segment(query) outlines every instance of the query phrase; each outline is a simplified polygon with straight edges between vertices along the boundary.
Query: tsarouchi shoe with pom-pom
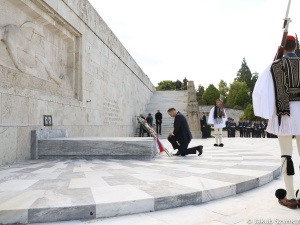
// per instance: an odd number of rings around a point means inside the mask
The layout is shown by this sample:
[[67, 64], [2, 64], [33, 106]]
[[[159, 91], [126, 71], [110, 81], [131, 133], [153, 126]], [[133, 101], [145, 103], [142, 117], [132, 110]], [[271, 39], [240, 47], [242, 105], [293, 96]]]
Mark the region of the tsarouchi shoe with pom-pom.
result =
[[287, 200], [289, 199], [284, 198], [282, 199], [280, 199], [278, 200], [280, 204], [287, 207], [291, 209], [297, 209], [298, 207], [298, 201], [295, 199]]

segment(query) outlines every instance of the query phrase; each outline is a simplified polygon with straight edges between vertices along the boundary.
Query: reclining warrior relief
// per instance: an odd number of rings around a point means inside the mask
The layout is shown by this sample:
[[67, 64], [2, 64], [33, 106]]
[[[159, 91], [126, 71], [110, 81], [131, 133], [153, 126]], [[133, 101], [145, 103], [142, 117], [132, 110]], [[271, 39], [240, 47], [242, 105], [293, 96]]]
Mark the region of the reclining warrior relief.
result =
[[[32, 41], [35, 36], [39, 37], [39, 39], [43, 39], [44, 35], [43, 31], [35, 24], [30, 22], [25, 22], [21, 27], [11, 24], [5, 26], [0, 29], [0, 39], [5, 45], [9, 55], [13, 63], [18, 70], [24, 73], [28, 73], [28, 71], [33, 70], [37, 70], [41, 63], [50, 79], [54, 81], [57, 85], [61, 85], [61, 80], [55, 73], [52, 67], [47, 59], [39, 53], [41, 50], [37, 44]], [[26, 29], [32, 31], [29, 39], [27, 35], [21, 30]]]

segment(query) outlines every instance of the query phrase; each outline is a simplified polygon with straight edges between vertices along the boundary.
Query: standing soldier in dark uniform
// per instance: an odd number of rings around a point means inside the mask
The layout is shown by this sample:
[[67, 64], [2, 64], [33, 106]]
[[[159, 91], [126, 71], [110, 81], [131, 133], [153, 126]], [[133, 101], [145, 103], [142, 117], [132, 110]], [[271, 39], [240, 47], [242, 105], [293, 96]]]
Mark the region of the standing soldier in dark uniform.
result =
[[231, 133], [231, 137], [235, 137], [236, 127], [236, 121], [235, 123], [233, 118], [231, 121], [230, 127]]
[[257, 138], [261, 138], [262, 132], [261, 131], [262, 123], [263, 122], [259, 121], [257, 123]]
[[202, 135], [202, 138], [205, 138], [203, 139], [207, 138], [206, 130], [207, 120], [204, 112], [202, 112], [202, 115], [200, 119], [200, 123]]
[[252, 121], [251, 124], [251, 135], [253, 139], [255, 137], [255, 133], [256, 121]]
[[265, 131], [267, 126], [267, 122], [265, 121], [261, 124], [263, 125], [262, 128], [262, 136], [264, 139], [266, 135], [266, 131]]
[[249, 137], [250, 138], [251, 127], [252, 125], [250, 121], [248, 119], [245, 126], [246, 126], [246, 137]]
[[246, 129], [247, 119], [244, 119], [243, 124], [243, 136], [246, 137]]
[[240, 137], [243, 137], [243, 120], [240, 120], [238, 124], [239, 129]]
[[227, 137], [231, 137], [230, 130], [230, 122], [231, 124], [230, 119], [229, 117], [228, 120], [225, 122], [227, 131]]

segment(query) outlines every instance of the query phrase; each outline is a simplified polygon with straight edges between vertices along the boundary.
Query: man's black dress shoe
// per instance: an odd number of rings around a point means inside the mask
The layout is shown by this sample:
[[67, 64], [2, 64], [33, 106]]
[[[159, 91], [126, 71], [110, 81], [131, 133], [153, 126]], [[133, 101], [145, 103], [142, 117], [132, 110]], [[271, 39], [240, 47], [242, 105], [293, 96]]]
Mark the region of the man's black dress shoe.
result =
[[203, 146], [201, 145], [197, 147], [197, 151], [199, 152], [198, 156], [202, 155], [203, 151]]

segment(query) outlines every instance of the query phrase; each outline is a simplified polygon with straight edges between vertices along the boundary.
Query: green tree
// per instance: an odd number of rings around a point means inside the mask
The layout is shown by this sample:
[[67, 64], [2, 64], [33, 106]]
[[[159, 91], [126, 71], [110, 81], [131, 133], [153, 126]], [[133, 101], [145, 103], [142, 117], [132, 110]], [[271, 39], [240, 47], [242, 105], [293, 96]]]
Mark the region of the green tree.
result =
[[254, 120], [265, 121], [265, 119], [257, 116], [255, 116], [253, 106], [250, 102], [245, 109], [244, 112], [244, 114], [242, 116], [243, 119], [249, 119], [251, 122], [251, 120], [253, 121]]
[[205, 101], [203, 98], [198, 101], [198, 105], [207, 105], [206, 99]]
[[226, 82], [223, 80], [222, 79], [219, 83], [219, 91], [221, 96], [222, 94], [223, 98], [221, 99], [223, 99], [223, 103], [226, 103], [226, 99], [228, 94], [229, 89]]
[[248, 90], [242, 89], [240, 89], [237, 93], [237, 94], [234, 101], [234, 106], [239, 106], [243, 108], [249, 103], [251, 102], [251, 100]]
[[236, 78], [233, 80], [241, 82], [245, 82], [250, 90], [251, 94], [253, 92], [254, 86], [257, 79], [255, 81], [252, 79], [252, 75], [251, 71], [248, 66], [246, 61], [244, 57], [241, 66], [241, 67], [237, 73]]
[[246, 119], [253, 120], [254, 120], [255, 116], [254, 113], [253, 106], [250, 102], [250, 104], [248, 104], [244, 111], [244, 113], [242, 117]]
[[252, 93], [257, 80], [258, 80], [258, 73], [256, 72], [254, 72], [252, 78], [251, 79], [251, 83], [253, 87], [252, 90], [250, 87], [251, 96], [250, 96], [252, 100]]
[[208, 105], [215, 105], [215, 100], [220, 97], [220, 93], [216, 87], [212, 84], [210, 84], [204, 92], [202, 96], [202, 99], [206, 101]]
[[199, 84], [197, 89], [196, 92], [197, 101], [198, 103], [200, 99], [201, 101], [202, 97], [202, 96], [204, 92], [204, 87], [200, 84]]
[[250, 93], [249, 94], [249, 89], [247, 86], [246, 82], [244, 82], [234, 81], [231, 85], [230, 83], [229, 91], [227, 96], [227, 100], [226, 107], [234, 108], [234, 106], [238, 106], [243, 107], [249, 103], [251, 102]]
[[159, 82], [157, 87], [156, 88], [157, 91], [175, 90], [176, 88], [176, 82], [169, 80], [164, 80], [160, 82]]

